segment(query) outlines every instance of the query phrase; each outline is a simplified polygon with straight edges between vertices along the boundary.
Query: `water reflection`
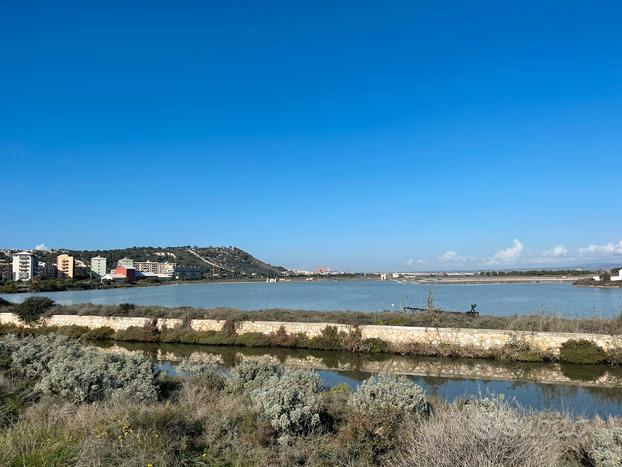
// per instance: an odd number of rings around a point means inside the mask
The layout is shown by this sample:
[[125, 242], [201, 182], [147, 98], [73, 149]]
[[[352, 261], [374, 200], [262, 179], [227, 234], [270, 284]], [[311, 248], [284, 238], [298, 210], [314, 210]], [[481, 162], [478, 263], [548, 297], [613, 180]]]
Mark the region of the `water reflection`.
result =
[[383, 354], [364, 354], [296, 349], [281, 349], [222, 347], [176, 344], [121, 343], [105, 344], [116, 351], [143, 351], [160, 361], [164, 370], [174, 373], [175, 362], [196, 353], [208, 353], [217, 355], [225, 367], [231, 367], [241, 360], [268, 356], [288, 367], [316, 369], [328, 387], [345, 383], [354, 389], [374, 373], [385, 371], [407, 375], [432, 395], [447, 401], [454, 401], [461, 398], [503, 393], [510, 403], [540, 410], [554, 410], [578, 416], [606, 418], [611, 415], [622, 416], [622, 370], [601, 365], [587, 366], [529, 363], [506, 363], [484, 360], [441, 359]]

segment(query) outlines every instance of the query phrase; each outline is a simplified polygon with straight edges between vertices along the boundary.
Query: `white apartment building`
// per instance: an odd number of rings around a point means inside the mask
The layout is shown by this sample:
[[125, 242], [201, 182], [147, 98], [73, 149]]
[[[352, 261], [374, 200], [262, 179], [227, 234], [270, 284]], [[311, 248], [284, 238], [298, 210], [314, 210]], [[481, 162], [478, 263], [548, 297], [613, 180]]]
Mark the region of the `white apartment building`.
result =
[[23, 251], [13, 255], [12, 270], [13, 281], [29, 281], [37, 274], [38, 270], [36, 258], [29, 252]]
[[136, 271], [144, 273], [151, 273], [161, 277], [171, 277], [173, 274], [175, 269], [176, 263], [144, 261], [144, 262], [135, 261], [134, 264]]
[[117, 266], [134, 267], [134, 263], [133, 259], [132, 259], [125, 257], [117, 261]]
[[90, 265], [90, 269], [97, 277], [101, 278], [105, 276], [107, 272], [106, 267], [107, 269], [107, 261], [105, 257], [98, 256], [91, 258]]

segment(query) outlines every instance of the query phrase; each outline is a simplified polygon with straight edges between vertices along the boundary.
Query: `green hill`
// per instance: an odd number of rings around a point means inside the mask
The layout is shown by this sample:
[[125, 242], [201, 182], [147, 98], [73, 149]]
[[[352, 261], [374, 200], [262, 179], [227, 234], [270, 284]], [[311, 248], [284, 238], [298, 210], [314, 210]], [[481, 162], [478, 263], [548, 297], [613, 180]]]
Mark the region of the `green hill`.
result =
[[64, 253], [71, 255], [76, 259], [85, 262], [88, 266], [91, 258], [98, 255], [106, 258], [108, 269], [113, 268], [120, 259], [126, 257], [136, 261], [170, 262], [182, 267], [194, 266], [198, 267], [210, 277], [214, 273], [223, 278], [248, 277], [263, 277], [283, 275], [288, 272], [285, 268], [268, 264], [254, 257], [250, 254], [238, 248], [232, 247], [208, 247], [182, 246], [180, 247], [133, 247], [120, 249], [102, 250], [69, 250], [63, 249], [48, 251], [35, 251], [35, 254], [40, 261], [55, 262], [58, 255]]

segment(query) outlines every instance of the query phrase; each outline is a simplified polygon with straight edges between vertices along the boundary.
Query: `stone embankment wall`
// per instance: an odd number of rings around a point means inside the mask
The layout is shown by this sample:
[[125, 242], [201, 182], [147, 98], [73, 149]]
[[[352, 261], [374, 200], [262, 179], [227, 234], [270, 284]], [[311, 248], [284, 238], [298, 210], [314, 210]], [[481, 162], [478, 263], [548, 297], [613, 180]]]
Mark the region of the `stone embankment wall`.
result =
[[[359, 326], [363, 338], [378, 338], [393, 344], [404, 344], [417, 343], [431, 345], [441, 345], [445, 344], [471, 347], [484, 350], [498, 348], [515, 341], [525, 342], [542, 351], [558, 352], [561, 345], [569, 339], [589, 339], [606, 350], [613, 348], [622, 347], [622, 336], [580, 333], [566, 333], [536, 332], [478, 329], [364, 325]], [[177, 327], [183, 325], [183, 320], [170, 318], [84, 316], [74, 315], [53, 315], [45, 320], [45, 326], [82, 326], [90, 328], [109, 327], [115, 330], [154, 325], [159, 329]], [[320, 335], [323, 329], [329, 326], [336, 326], [339, 330], [348, 331], [352, 329], [350, 325], [326, 323], [280, 322], [254, 321], [236, 322], [236, 331], [240, 334], [254, 332], [266, 334], [276, 333], [282, 326], [288, 334], [304, 333], [309, 337]], [[196, 331], [218, 331], [222, 329], [225, 320], [195, 319], [188, 322], [189, 326]], [[10, 313], [0, 313], [0, 324], [23, 325], [16, 316]]]

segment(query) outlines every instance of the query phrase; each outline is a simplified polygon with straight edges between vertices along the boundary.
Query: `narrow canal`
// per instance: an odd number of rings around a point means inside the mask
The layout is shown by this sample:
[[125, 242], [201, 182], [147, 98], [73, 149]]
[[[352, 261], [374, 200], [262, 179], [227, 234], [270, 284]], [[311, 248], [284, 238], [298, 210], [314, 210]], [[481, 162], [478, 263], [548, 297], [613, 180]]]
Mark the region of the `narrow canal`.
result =
[[595, 417], [622, 416], [622, 369], [600, 365], [572, 365], [529, 363], [509, 363], [486, 360], [447, 359], [380, 354], [360, 354], [344, 352], [234, 347], [221, 347], [175, 344], [117, 343], [104, 345], [108, 350], [121, 352], [132, 351], [146, 352], [159, 363], [163, 371], [174, 374], [177, 362], [195, 353], [215, 355], [224, 368], [230, 368], [242, 360], [267, 356], [279, 361], [286, 367], [307, 368], [317, 371], [326, 385], [330, 387], [342, 384], [355, 388], [372, 375], [379, 372], [389, 372], [406, 375], [426, 390], [429, 395], [451, 402], [464, 398], [503, 395], [510, 404], [538, 410], [551, 410], [563, 412], [575, 417]]

